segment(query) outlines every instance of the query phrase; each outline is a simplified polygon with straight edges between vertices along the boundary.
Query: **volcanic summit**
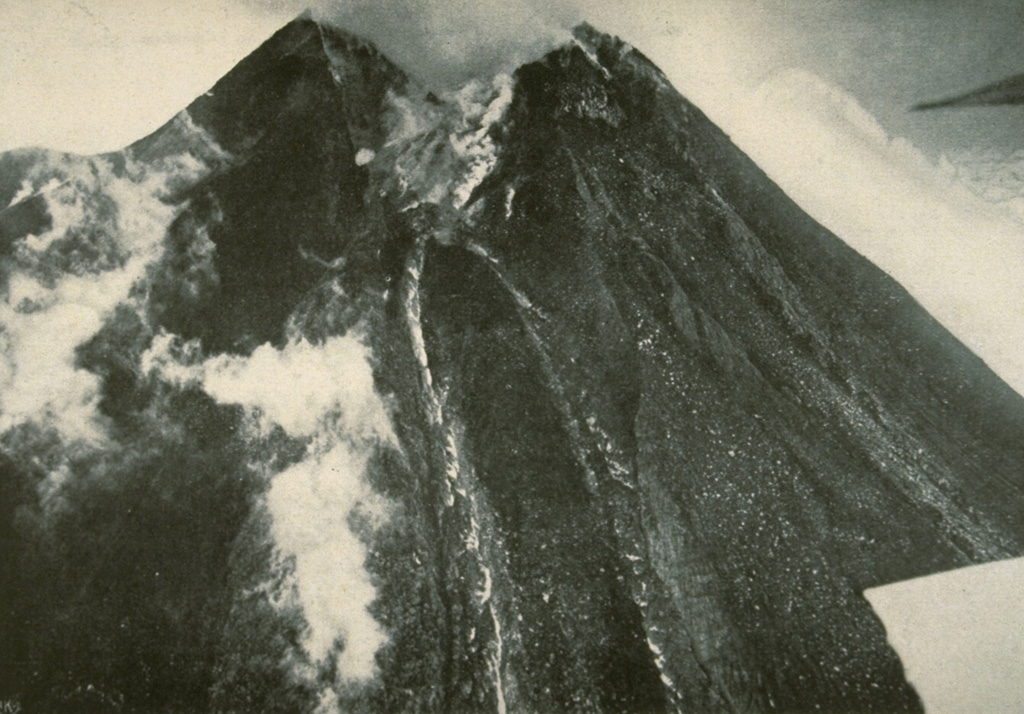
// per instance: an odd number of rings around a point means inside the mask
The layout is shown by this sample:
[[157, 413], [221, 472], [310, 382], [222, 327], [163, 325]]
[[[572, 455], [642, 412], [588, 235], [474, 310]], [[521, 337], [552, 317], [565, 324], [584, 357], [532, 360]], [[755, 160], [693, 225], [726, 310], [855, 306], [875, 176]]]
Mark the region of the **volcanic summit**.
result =
[[636, 49], [583, 24], [566, 45], [514, 71], [441, 94], [427, 92], [366, 41], [304, 15], [289, 24], [157, 132], [116, 153], [87, 157], [24, 149], [0, 155], [0, 242], [4, 292], [0, 402], [0, 697], [33, 711], [216, 712], [911, 712], [923, 709], [862, 590], [910, 577], [1024, 554], [1024, 402], [891, 279], [804, 213]]

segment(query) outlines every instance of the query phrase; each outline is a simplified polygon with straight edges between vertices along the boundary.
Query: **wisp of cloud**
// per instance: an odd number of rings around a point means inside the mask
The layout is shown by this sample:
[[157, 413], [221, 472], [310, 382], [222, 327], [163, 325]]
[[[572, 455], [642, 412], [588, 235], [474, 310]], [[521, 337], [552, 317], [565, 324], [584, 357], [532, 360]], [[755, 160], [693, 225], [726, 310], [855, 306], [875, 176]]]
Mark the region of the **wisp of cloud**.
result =
[[480, 3], [467, 0], [393, 0], [389, 2], [370, 0], [353, 0], [349, 2], [321, 2], [314, 10], [314, 16], [372, 41], [384, 54], [431, 88], [445, 89], [460, 85], [473, 78], [485, 78], [513, 69], [521, 63], [534, 59], [556, 45], [571, 39], [570, 28], [581, 19], [576, 3], [552, 3], [539, 0], [510, 0], [500, 3]]

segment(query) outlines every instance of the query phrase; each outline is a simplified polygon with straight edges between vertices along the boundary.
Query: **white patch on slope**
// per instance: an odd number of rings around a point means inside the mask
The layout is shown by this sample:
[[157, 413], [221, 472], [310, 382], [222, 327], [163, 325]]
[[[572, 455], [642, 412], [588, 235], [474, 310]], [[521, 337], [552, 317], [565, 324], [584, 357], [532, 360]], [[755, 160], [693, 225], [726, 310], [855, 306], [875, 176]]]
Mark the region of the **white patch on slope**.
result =
[[[100, 386], [98, 377], [75, 366], [75, 349], [93, 336], [118, 304], [128, 300], [131, 287], [144, 275], [146, 266], [159, 257], [166, 229], [176, 210], [160, 200], [170, 180], [197, 179], [199, 167], [182, 165], [166, 172], [146, 173], [143, 168], [129, 164], [129, 178], [115, 176], [109, 164], [99, 159], [65, 161], [57, 168], [70, 178], [55, 188], [51, 179], [43, 188], [53, 226], [43, 235], [26, 237], [15, 244], [15, 256], [4, 261], [11, 270], [8, 295], [0, 304], [0, 433], [26, 421], [57, 429], [66, 439], [98, 443], [103, 437], [102, 420], [96, 409]], [[81, 262], [71, 272], [59, 270], [51, 281], [39, 277], [39, 266], [59, 265], [60, 256], [50, 252], [60, 241], [71, 240], [76, 230], [90, 231], [97, 221], [104, 236], [100, 259], [93, 264]], [[114, 210], [109, 218], [94, 216], [97, 195], [113, 202]]]
[[15, 205], [24, 199], [36, 192], [30, 180], [26, 179], [23, 180], [19, 189], [14, 195], [8, 205], [10, 207]]
[[507, 189], [505, 199], [505, 216], [506, 220], [511, 218], [513, 211], [513, 203], [515, 195], [515, 190], [514, 186], [509, 186]]
[[[204, 161], [212, 163], [227, 161], [231, 155], [223, 149], [206, 129], [195, 123], [187, 108], [176, 113], [168, 125], [155, 136], [155, 141], [149, 144], [146, 151], [150, 164], [162, 170], [195, 161]], [[135, 157], [134, 150], [130, 148], [124, 152], [130, 157]]]
[[590, 62], [601, 71], [603, 77], [607, 80], [611, 80], [611, 74], [607, 68], [602, 65], [593, 47], [582, 41], [579, 37], [574, 34], [573, 39], [574, 44], [582, 50]]
[[47, 182], [44, 186], [37, 188], [32, 180], [28, 179], [23, 180], [18, 192], [12, 198], [8, 206], [9, 207], [13, 206], [25, 199], [39, 193], [43, 193], [51, 191], [60, 185], [59, 179], [54, 178]]
[[1024, 592], [1024, 560], [1019, 558], [955, 570], [866, 590], [864, 594], [884, 622], [890, 643], [901, 657], [908, 678], [920, 695], [930, 714], [989, 714], [1024, 711], [1024, 689], [1020, 685], [1022, 654], [1024, 650]]
[[398, 446], [383, 402], [375, 391], [368, 350], [356, 337], [333, 337], [318, 346], [297, 338], [280, 350], [264, 344], [247, 357], [223, 355], [199, 362], [197, 345], [165, 334], [157, 336], [141, 360], [142, 368], [172, 383], [196, 383], [220, 403], [244, 405], [253, 415], [262, 433], [277, 425], [292, 437], [311, 440], [304, 459], [273, 476], [265, 504], [272, 518], [272, 537], [282, 556], [294, 558], [294, 583], [308, 627], [303, 647], [310, 660], [318, 664], [329, 663], [337, 643], [343, 644], [335, 662], [340, 681], [370, 680], [376, 673], [375, 654], [388, 638], [369, 611], [377, 593], [365, 566], [367, 547], [351, 524], [353, 517], [375, 529], [389, 516], [390, 505], [372, 491], [365, 477], [369, 458], [380, 445]]

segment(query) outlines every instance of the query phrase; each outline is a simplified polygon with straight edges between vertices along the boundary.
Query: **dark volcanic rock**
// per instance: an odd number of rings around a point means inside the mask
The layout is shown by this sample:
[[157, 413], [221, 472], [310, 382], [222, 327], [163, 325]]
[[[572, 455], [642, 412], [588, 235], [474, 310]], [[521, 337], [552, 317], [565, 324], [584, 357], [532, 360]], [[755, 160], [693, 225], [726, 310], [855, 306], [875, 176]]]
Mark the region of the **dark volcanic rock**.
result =
[[[79, 365], [100, 378], [110, 449], [60, 462], [58, 437], [26, 425], [5, 433], [0, 487], [17, 502], [0, 510], [3, 545], [5, 653], [12, 675], [0, 693], [50, 705], [96, 697], [124, 710], [312, 711], [338, 672], [293, 660], [304, 633], [301, 610], [267, 596], [268, 578], [285, 582], [293, 565], [274, 561], [273, 526], [261, 501], [276, 474], [301, 461], [316, 445], [276, 428], [251, 439], [241, 409], [213, 401], [197, 382], [161, 380], [144, 371], [142, 355], [164, 331], [195, 341], [182, 370], [208, 355], [357, 333], [371, 350], [377, 392], [386, 397], [397, 444], [368, 456], [365, 478], [394, 505], [386, 525], [360, 528], [377, 597], [370, 613], [387, 633], [372, 682], [332, 684], [331, 695], [357, 711], [806, 711], [895, 712], [922, 708], [862, 591], [869, 586], [1024, 553], [1024, 402], [888, 277], [804, 214], [637, 51], [584, 25], [566, 46], [500, 80], [444, 98], [426, 97], [366, 43], [306, 19], [292, 22], [172, 122], [109, 161], [124, 173], [189, 157], [205, 171], [161, 197], [179, 208], [143, 281], [78, 354]], [[31, 496], [58, 462], [65, 464], [63, 511]], [[13, 246], [28, 230], [14, 206], [0, 215]], [[22, 179], [0, 181], [12, 197]]]
[[[368, 191], [368, 171], [353, 161], [358, 148], [377, 148], [384, 140], [385, 97], [407, 84], [404, 74], [364, 42], [306, 19], [299, 19], [284, 28], [186, 110], [187, 122], [179, 118], [131, 147], [132, 156], [148, 161], [163, 153], [181, 151], [183, 145], [202, 159], [227, 165], [190, 192], [197, 199], [172, 228], [176, 247], [188, 249], [188, 233], [202, 228], [217, 247], [212, 259], [219, 281], [201, 296], [201, 304], [179, 321], [172, 316], [177, 305], [161, 305], [167, 327], [187, 337], [202, 337], [208, 349], [249, 349], [266, 341], [281, 341], [283, 324], [302, 296], [331, 272], [324, 266], [354, 251], [355, 235], [369, 229], [364, 196]], [[181, 276], [172, 271], [161, 276], [172, 285], [160, 288], [172, 293]]]

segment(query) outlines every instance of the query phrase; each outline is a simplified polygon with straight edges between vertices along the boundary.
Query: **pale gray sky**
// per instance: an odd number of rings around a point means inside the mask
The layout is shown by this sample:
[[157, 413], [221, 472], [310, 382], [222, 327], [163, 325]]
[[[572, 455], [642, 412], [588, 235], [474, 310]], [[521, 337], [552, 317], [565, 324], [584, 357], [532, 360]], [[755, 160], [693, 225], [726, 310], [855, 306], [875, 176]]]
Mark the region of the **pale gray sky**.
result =
[[289, 13], [254, 12], [234, 0], [197, 0], [177, 3], [166, 0], [4, 0], [0, 5], [0, 150], [29, 144], [86, 153], [116, 149], [155, 129], [199, 94], [289, 18]]
[[1024, 619], [1020, 615], [1024, 606], [1021, 585], [1024, 580], [1024, 559], [1015, 559], [950, 571], [868, 590], [865, 595], [885, 624], [890, 642], [901, 657], [907, 678], [915, 687], [925, 703], [929, 714], [1007, 714], [1024, 711], [1024, 687], [1021, 682], [1021, 662], [1024, 655]]
[[466, 0], [394, 0], [390, 2], [309, 0], [5, 0], [0, 6], [0, 150], [30, 143], [88, 152], [117, 148], [159, 125], [310, 2], [377, 41], [384, 50], [434, 80], [464, 73], [537, 48], [534, 38], [548, 39], [581, 18], [590, 19], [601, 28], [627, 36], [640, 47], [667, 41], [692, 45], [685, 57], [697, 66], [676, 69], [698, 84], [715, 72], [728, 74], [730, 82], [754, 85], [782, 67], [801, 66], [853, 94], [893, 135], [904, 136], [933, 155], [944, 148], [992, 144], [1008, 146], [1020, 136], [1022, 112], [1012, 108], [919, 115], [904, 111], [911, 104], [1024, 71], [1024, 4], [1013, 0], [898, 0], [650, 0], [633, 4], [596, 0], [470, 2]]

